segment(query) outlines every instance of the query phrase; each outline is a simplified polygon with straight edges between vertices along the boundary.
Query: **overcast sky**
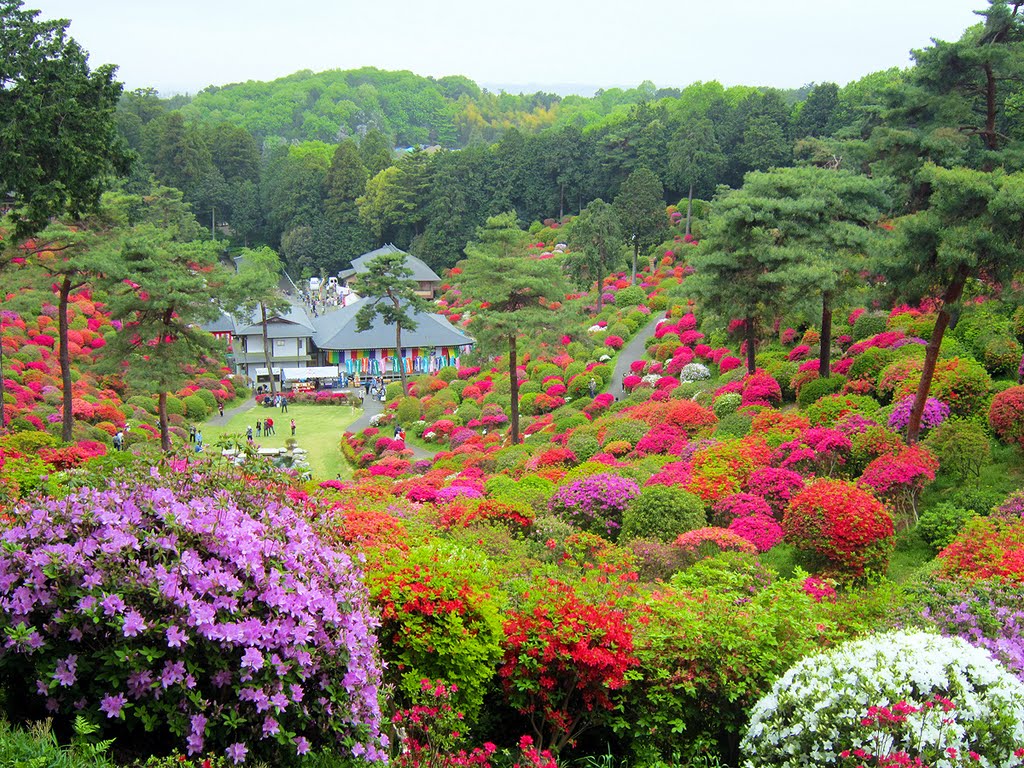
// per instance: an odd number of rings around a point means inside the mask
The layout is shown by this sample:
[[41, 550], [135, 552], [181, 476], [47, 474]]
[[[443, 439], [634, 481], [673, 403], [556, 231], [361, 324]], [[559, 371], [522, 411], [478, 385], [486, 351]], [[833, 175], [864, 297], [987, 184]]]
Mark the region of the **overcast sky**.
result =
[[833, 81], [843, 84], [874, 71], [909, 64], [909, 50], [926, 46], [931, 38], [954, 40], [979, 18], [971, 12], [987, 5], [984, 0], [680, 0], [525, 0], [498, 2], [487, 0], [360, 0], [40, 0], [25, 0], [24, 7], [40, 10], [43, 18], [71, 18], [71, 34], [90, 54], [90, 65], [114, 63], [127, 89], [152, 86], [165, 95], [247, 80], [270, 80], [303, 69], [317, 71], [368, 66], [434, 76], [464, 75], [489, 88], [567, 90], [566, 86], [633, 86], [650, 79], [659, 87], [681, 87], [698, 80], [792, 88], [811, 82]]

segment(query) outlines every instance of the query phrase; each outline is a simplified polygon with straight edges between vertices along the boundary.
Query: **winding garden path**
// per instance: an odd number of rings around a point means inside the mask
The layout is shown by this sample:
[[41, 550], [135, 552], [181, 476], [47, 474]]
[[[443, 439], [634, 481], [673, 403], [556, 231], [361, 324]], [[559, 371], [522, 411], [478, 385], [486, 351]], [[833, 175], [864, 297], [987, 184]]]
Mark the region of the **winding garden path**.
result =
[[652, 318], [648, 324], [641, 329], [637, 333], [620, 351], [617, 357], [612, 377], [605, 391], [614, 395], [617, 399], [624, 394], [622, 385], [623, 377], [630, 372], [630, 366], [634, 361], [642, 359], [646, 350], [646, 340], [654, 335], [659, 321], [664, 318], [664, 312], [652, 313]]

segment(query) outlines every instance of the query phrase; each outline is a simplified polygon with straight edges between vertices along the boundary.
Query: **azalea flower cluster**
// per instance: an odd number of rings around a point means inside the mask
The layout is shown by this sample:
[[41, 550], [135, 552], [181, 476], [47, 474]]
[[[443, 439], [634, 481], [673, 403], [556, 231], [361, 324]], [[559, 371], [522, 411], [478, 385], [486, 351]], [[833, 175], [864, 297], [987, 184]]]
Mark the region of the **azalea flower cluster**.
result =
[[121, 719], [140, 731], [166, 727], [193, 755], [218, 747], [238, 763], [251, 752], [268, 756], [282, 750], [302, 754], [316, 744], [348, 745], [352, 755], [378, 761], [384, 757], [378, 697], [381, 675], [374, 636], [375, 623], [358, 570], [347, 555], [324, 545], [302, 516], [270, 499], [251, 509], [245, 502], [222, 495], [186, 494], [155, 484], [79, 491], [62, 498], [16, 507], [0, 553], [0, 610], [7, 674], [54, 712], [88, 711], [101, 720]]
[[747, 768], [792, 768], [809, 765], [835, 765], [858, 749], [876, 756], [902, 753], [913, 759], [919, 757], [935, 768], [954, 768], [960, 755], [976, 752], [983, 765], [1013, 766], [1024, 764], [1024, 684], [1010, 674], [983, 649], [973, 647], [961, 639], [920, 632], [890, 632], [847, 643], [831, 651], [806, 658], [794, 665], [754, 707], [741, 747]]

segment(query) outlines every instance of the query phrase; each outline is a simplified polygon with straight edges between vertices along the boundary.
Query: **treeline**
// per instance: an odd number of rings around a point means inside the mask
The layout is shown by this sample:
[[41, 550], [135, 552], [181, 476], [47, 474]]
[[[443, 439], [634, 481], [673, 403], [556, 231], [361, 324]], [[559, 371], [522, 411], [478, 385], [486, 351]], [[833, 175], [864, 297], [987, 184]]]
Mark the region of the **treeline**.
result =
[[[698, 83], [681, 90], [657, 90], [648, 82], [632, 90], [610, 89], [592, 97], [490, 94], [463, 77], [423, 78], [407, 73], [366, 69], [347, 72], [301, 73], [276, 81], [209, 88], [192, 99], [161, 100], [151, 89], [124, 94], [118, 112], [119, 130], [140, 158], [135, 172], [182, 190], [200, 220], [222, 223], [239, 244], [266, 243], [280, 250], [294, 274], [338, 271], [354, 257], [386, 241], [414, 251], [436, 268], [453, 265], [476, 229], [491, 215], [514, 209], [523, 221], [554, 219], [579, 212], [591, 199], [614, 199], [623, 181], [637, 168], [648, 167], [662, 183], [669, 203], [691, 195], [709, 199], [718, 184], [738, 185], [746, 172], [793, 164], [796, 157], [820, 151], [811, 141], [825, 137], [865, 138], [879, 121], [890, 92], [900, 87], [905, 74], [895, 70], [873, 74], [843, 88], [827, 82], [798, 92]], [[395, 145], [428, 144], [427, 149], [395, 153]]]

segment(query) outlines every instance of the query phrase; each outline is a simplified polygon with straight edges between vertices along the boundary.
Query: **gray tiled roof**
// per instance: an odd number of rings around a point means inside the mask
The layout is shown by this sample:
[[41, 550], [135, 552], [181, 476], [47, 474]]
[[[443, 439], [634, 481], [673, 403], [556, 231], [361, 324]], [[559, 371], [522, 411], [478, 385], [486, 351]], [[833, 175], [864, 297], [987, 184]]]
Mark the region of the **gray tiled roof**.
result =
[[[313, 336], [313, 342], [319, 349], [370, 349], [393, 348], [395, 341], [395, 326], [386, 325], [378, 319], [374, 327], [364, 332], [356, 331], [356, 315], [361, 307], [372, 300], [364, 298], [348, 306], [326, 314], [316, 319], [317, 329]], [[473, 339], [453, 326], [442, 315], [414, 312], [413, 317], [417, 324], [416, 330], [402, 329], [402, 347], [410, 348], [469, 345], [476, 343]]]
[[378, 256], [390, 253], [402, 253], [405, 257], [405, 264], [413, 272], [409, 279], [420, 282], [440, 281], [440, 277], [424, 262], [418, 258], [399, 249], [390, 243], [352, 260], [352, 268], [356, 274], [365, 273], [368, 269], [367, 264]]
[[[286, 313], [268, 317], [268, 337], [273, 338], [310, 336], [315, 330], [314, 324], [303, 305], [292, 303]], [[258, 310], [247, 318], [239, 318], [236, 322], [235, 336], [263, 334]]]

